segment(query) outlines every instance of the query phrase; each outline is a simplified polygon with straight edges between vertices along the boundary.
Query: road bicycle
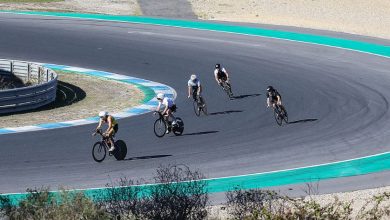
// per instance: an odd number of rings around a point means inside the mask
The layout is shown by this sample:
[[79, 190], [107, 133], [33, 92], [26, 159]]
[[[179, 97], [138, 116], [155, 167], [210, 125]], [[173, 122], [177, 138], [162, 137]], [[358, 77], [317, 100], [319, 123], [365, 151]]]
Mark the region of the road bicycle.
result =
[[182, 134], [184, 130], [184, 123], [182, 119], [178, 117], [176, 117], [175, 123], [165, 120], [165, 118], [160, 111], [155, 111], [155, 115], [158, 115], [158, 119], [154, 122], [154, 132], [156, 136], [160, 138], [164, 136], [167, 132], [168, 131], [166, 130], [171, 131], [177, 136], [182, 135]]
[[207, 106], [205, 101], [203, 97], [199, 95], [196, 95], [193, 101], [193, 105], [195, 114], [198, 116], [202, 115], [201, 114], [202, 111], [204, 115], [207, 115]]
[[279, 126], [281, 126], [283, 122], [284, 121], [287, 125], [288, 123], [288, 115], [286, 110], [283, 105], [279, 105], [275, 104], [274, 111], [274, 116], [276, 121]]
[[[109, 137], [105, 136], [100, 128], [92, 134], [93, 136], [97, 135], [97, 134], [101, 136], [101, 141], [96, 142], [93, 146], [92, 150], [92, 154], [93, 158], [96, 162], [102, 162], [106, 157], [107, 152], [111, 146], [110, 144]], [[127, 148], [126, 143], [122, 140], [116, 140], [118, 141], [114, 141], [115, 149], [113, 152], [109, 152], [109, 156], [113, 156], [118, 160], [122, 160], [126, 157], [127, 153]]]
[[227, 83], [228, 82], [222, 80], [221, 85], [222, 88], [226, 93], [231, 100], [233, 98], [233, 94], [232, 90], [231, 85]]

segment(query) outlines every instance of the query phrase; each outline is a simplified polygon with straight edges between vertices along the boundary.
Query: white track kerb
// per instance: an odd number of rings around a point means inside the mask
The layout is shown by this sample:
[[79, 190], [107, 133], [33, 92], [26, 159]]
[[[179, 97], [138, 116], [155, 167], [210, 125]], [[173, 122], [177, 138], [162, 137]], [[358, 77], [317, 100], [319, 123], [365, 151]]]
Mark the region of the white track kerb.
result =
[[[56, 70], [69, 71], [90, 76], [92, 76], [121, 82], [145, 87], [149, 88], [150, 90], [154, 92], [153, 97], [149, 100], [145, 102], [140, 105], [130, 108], [124, 109], [120, 112], [113, 113], [112, 115], [118, 119], [144, 114], [154, 110], [158, 103], [157, 99], [155, 98], [155, 94], [160, 93], [164, 93], [168, 97], [176, 99], [176, 91], [172, 88], [166, 85], [160, 83], [134, 77], [107, 72], [70, 66], [50, 64], [39, 64], [49, 68]], [[39, 124], [20, 127], [12, 127], [0, 128], [0, 135], [5, 134], [26, 132], [62, 128], [76, 126], [95, 123], [99, 122], [99, 116], [69, 121], [50, 123]]]

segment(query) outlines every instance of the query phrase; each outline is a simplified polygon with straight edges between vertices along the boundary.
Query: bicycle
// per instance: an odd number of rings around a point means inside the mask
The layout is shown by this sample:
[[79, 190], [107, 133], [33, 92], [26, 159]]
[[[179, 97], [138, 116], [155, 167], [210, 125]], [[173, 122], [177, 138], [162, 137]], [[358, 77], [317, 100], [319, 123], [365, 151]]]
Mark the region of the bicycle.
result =
[[176, 136], [182, 135], [182, 134], [184, 130], [184, 123], [182, 119], [178, 117], [176, 117], [176, 122], [173, 126], [172, 123], [170, 121], [166, 121], [164, 116], [163, 116], [161, 112], [157, 111], [154, 112], [157, 114], [158, 114], [158, 118], [154, 123], [154, 132], [156, 136], [160, 138], [164, 136], [165, 135], [167, 130], [169, 130], [173, 132]]
[[[100, 128], [91, 135], [96, 136], [94, 135], [99, 134], [101, 137], [101, 141], [96, 142], [93, 146], [92, 150], [92, 154], [93, 158], [96, 162], [101, 162], [105, 159], [108, 149], [109, 151], [110, 146], [109, 137], [105, 136]], [[117, 160], [123, 160], [126, 156], [127, 152], [127, 148], [126, 143], [122, 140], [116, 140], [118, 141], [114, 141], [115, 149], [114, 151], [109, 153], [109, 157], [113, 155]]]
[[201, 113], [202, 111], [204, 115], [207, 115], [207, 106], [205, 101], [203, 97], [199, 95], [195, 95], [197, 96], [194, 96], [193, 105], [195, 114], [199, 117]]
[[226, 81], [222, 80], [221, 85], [222, 88], [226, 93], [230, 99], [233, 98], [233, 94], [232, 90], [231, 85], [229, 85]]
[[286, 110], [283, 105], [279, 105], [275, 104], [274, 111], [274, 116], [276, 121], [279, 126], [281, 126], [283, 122], [284, 121], [287, 125], [288, 123], [288, 115]]

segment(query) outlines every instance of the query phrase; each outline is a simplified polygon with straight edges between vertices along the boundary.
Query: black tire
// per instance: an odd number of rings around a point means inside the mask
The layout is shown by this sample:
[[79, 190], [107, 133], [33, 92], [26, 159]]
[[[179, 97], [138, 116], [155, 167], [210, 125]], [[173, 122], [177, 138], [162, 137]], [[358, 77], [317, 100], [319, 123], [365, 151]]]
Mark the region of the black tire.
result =
[[230, 99], [233, 98], [233, 93], [231, 87], [229, 87], [228, 91], [228, 95]]
[[283, 114], [283, 120], [284, 120], [287, 125], [288, 123], [288, 115], [286, 109], [285, 110], [284, 106], [281, 106]]
[[201, 107], [201, 111], [202, 111], [204, 115], [208, 115], [207, 110], [207, 105], [203, 97], [202, 100], [202, 104], [205, 106]]
[[196, 115], [196, 116], [200, 116], [200, 111], [199, 107], [198, 102], [194, 100], [193, 103], [194, 111]]
[[282, 124], [282, 120], [283, 120], [279, 115], [281, 114], [278, 107], [275, 107], [274, 112], [274, 116], [276, 121], [279, 126], [283, 125]]
[[101, 162], [105, 159], [107, 151], [106, 147], [104, 146], [102, 142], [96, 142], [93, 146], [92, 153], [93, 159], [97, 162]]
[[163, 119], [160, 118], [156, 120], [154, 124], [154, 132], [156, 136], [160, 138], [164, 136], [166, 133], [167, 128], [166, 123]]
[[116, 148], [114, 152], [113, 153], [114, 157], [118, 160], [124, 160], [127, 154], [127, 148], [126, 143], [122, 140], [117, 140], [115, 143], [115, 148]]
[[182, 135], [182, 134], [184, 130], [184, 123], [182, 119], [178, 117], [177, 116], [176, 121], [178, 125], [179, 126], [172, 129], [173, 133], [177, 136]]

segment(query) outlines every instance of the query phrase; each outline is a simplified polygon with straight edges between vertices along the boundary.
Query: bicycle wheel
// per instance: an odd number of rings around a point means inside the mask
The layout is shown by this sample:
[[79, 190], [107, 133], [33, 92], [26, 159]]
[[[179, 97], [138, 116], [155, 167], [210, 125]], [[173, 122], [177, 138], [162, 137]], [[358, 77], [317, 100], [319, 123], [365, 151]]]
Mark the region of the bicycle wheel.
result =
[[201, 111], [202, 111], [204, 115], [205, 115], [209, 114], [207, 112], [207, 105], [203, 97], [202, 97], [201, 101], [202, 99], [202, 104]]
[[116, 148], [114, 152], [113, 153], [114, 157], [118, 160], [124, 160], [124, 159], [126, 156], [127, 152], [127, 148], [126, 143], [122, 140], [117, 140], [115, 143], [115, 148]]
[[283, 114], [283, 120], [284, 120], [287, 125], [288, 123], [288, 115], [286, 110], [283, 105], [282, 107], [281, 105], [281, 107]]
[[173, 133], [177, 136], [182, 135], [182, 134], [184, 130], [184, 123], [182, 119], [178, 117], [176, 118], [177, 126], [178, 127], [172, 128]]
[[102, 142], [96, 142], [93, 146], [92, 153], [93, 159], [97, 162], [101, 162], [105, 159], [106, 155], [106, 148], [103, 144]]
[[276, 106], [274, 109], [274, 116], [276, 121], [279, 126], [283, 125], [282, 124], [283, 117], [282, 119], [281, 114], [279, 108]]
[[197, 116], [200, 116], [200, 109], [197, 101], [194, 100], [193, 103], [194, 111]]
[[231, 86], [229, 86], [228, 93], [229, 98], [233, 98], [233, 94]]
[[154, 132], [156, 136], [160, 138], [164, 136], [166, 132], [167, 128], [166, 123], [163, 119], [160, 118], [156, 120], [154, 124]]

